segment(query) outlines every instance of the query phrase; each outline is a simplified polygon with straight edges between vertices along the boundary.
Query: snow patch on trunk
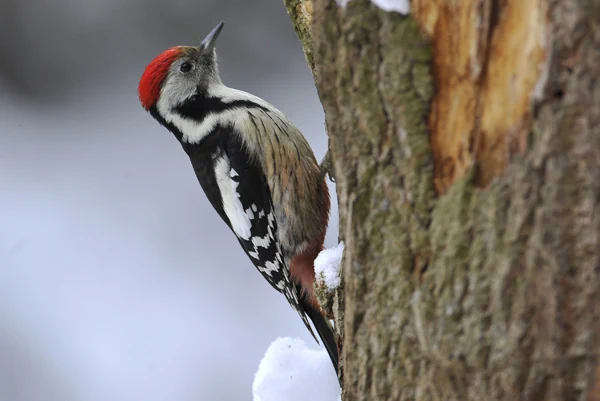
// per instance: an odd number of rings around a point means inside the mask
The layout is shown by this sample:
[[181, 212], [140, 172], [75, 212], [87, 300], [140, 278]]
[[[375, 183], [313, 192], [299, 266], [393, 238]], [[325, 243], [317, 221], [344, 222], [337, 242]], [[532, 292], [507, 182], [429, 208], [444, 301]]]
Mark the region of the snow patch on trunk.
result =
[[[410, 13], [410, 0], [371, 0], [371, 2], [377, 6], [385, 11], [389, 12], [394, 11], [406, 15]], [[342, 7], [344, 7], [348, 4], [350, 0], [336, 0], [337, 4]]]
[[410, 13], [410, 4], [409, 0], [371, 0], [372, 4], [373, 3], [385, 11], [394, 11], [405, 15]]
[[319, 254], [315, 260], [314, 264], [316, 280], [319, 282], [324, 284], [328, 289], [333, 290], [339, 286], [341, 277], [340, 274], [341, 263], [343, 255], [344, 243], [340, 242], [336, 247], [323, 250]]

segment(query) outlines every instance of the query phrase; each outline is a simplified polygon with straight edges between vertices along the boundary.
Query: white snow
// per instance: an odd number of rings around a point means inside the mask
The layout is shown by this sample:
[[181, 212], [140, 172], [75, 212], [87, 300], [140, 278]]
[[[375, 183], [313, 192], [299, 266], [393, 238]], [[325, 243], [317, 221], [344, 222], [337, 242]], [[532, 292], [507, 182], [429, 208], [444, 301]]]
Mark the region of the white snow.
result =
[[405, 15], [410, 13], [410, 4], [409, 0], [370, 0], [374, 4], [385, 11], [394, 11]]
[[328, 288], [332, 290], [338, 287], [340, 283], [340, 270], [344, 247], [344, 243], [340, 242], [336, 247], [326, 249], [320, 252], [314, 263], [316, 279], [324, 283]]
[[331, 361], [325, 349], [316, 350], [308, 348], [303, 340], [286, 337], [275, 340], [269, 347], [260, 363], [254, 379], [253, 388], [253, 401], [339, 401], [341, 390]]
[[[406, 15], [410, 13], [410, 0], [370, 0], [373, 4], [387, 12], [394, 11]], [[350, 0], [336, 0], [337, 4], [342, 7], [344, 7], [348, 4]]]

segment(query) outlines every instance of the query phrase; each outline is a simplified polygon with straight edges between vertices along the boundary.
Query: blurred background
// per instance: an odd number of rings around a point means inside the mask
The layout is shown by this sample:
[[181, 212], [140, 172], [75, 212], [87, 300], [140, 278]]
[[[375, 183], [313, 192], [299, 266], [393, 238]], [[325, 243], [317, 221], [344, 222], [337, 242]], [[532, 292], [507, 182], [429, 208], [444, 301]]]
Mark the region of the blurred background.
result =
[[[304, 132], [320, 160], [327, 149], [323, 114], [307, 65], [281, 0], [1, 0], [0, 5], [0, 401], [252, 400], [252, 377], [268, 345], [279, 336], [293, 336], [312, 341], [295, 312], [257, 273], [231, 234], [208, 203], [178, 142], [140, 107], [136, 91], [139, 78], [147, 63], [166, 48], [180, 44], [197, 44], [221, 19], [227, 22], [218, 44], [222, 78], [227, 85], [254, 93], [279, 107]], [[336, 243], [337, 210], [333, 210], [328, 245]]]

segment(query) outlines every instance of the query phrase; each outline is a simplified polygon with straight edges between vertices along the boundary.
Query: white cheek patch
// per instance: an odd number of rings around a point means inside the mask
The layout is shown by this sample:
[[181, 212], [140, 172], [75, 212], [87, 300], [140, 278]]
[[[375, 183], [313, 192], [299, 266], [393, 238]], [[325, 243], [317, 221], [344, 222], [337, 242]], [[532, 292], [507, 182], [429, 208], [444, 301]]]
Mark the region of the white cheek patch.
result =
[[231, 169], [229, 161], [226, 156], [220, 156], [215, 163], [215, 174], [217, 183], [221, 194], [224, 211], [230, 222], [234, 232], [238, 237], [247, 240], [251, 237], [251, 220], [249, 215], [244, 209], [237, 192], [237, 186], [240, 184], [231, 178], [237, 176], [237, 172]]

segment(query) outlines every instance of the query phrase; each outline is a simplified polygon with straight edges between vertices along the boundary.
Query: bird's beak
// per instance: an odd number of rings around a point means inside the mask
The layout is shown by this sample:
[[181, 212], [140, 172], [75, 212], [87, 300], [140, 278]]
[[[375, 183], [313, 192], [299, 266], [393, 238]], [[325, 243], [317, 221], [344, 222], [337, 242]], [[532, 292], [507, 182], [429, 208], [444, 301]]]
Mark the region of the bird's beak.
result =
[[221, 21], [216, 27], [212, 29], [208, 35], [204, 38], [199, 47], [201, 54], [212, 54], [213, 51], [220, 33], [224, 25], [224, 21]]

